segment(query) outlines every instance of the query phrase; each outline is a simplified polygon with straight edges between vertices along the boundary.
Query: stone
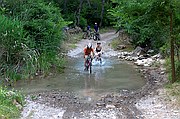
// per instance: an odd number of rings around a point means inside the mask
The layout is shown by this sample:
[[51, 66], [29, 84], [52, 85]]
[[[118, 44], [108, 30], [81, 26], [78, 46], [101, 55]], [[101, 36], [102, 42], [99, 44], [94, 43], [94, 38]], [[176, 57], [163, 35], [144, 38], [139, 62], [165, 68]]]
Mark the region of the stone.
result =
[[97, 103], [96, 102], [96, 106], [100, 107], [101, 106], [105, 106], [105, 103], [101, 102]]
[[155, 51], [150, 49], [146, 52], [149, 53], [153, 53]]
[[132, 57], [132, 60], [137, 61], [138, 59], [138, 57]]
[[139, 56], [145, 54], [145, 51], [142, 49], [144, 48], [142, 48], [138, 46], [139, 47], [135, 47], [137, 48], [133, 51], [132, 56]]
[[134, 62], [137, 66], [141, 66], [144, 65], [144, 61], [142, 60], [136, 60], [138, 61]]
[[162, 71], [166, 71], [166, 68], [162, 67], [159, 69]]
[[161, 59], [159, 60], [160, 64], [165, 64], [166, 60], [165, 62], [165, 59]]
[[159, 73], [162, 75], [164, 75], [166, 73], [163, 71]]
[[154, 59], [157, 59], [160, 58], [158, 59], [162, 58], [161, 54], [159, 53], [151, 57]]
[[145, 67], [150, 67], [150, 65], [148, 64], [144, 64]]
[[115, 105], [106, 105], [106, 108], [115, 108]]
[[118, 58], [121, 59], [122, 59], [122, 55], [119, 55]]
[[125, 49], [127, 47], [124, 45], [118, 45], [116, 49], [119, 50]]

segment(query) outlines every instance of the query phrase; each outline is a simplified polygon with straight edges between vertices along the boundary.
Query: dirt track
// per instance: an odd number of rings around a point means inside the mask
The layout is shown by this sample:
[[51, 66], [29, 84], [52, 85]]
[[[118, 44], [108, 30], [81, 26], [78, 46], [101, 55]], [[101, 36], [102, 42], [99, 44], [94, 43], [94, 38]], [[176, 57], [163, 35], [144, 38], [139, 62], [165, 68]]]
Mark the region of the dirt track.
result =
[[[48, 92], [41, 92], [33, 94], [32, 95], [38, 98], [32, 100], [29, 95], [27, 98], [28, 102], [27, 107], [24, 108], [22, 119], [150, 119], [151, 116], [141, 111], [146, 108], [141, 107], [145, 100], [149, 99], [150, 94], [153, 97], [158, 95], [158, 89], [162, 88], [163, 84], [167, 83], [166, 75], [161, 73], [160, 68], [141, 68], [142, 75], [147, 82], [145, 86], [140, 89], [136, 91], [131, 91], [125, 90], [121, 91], [118, 95], [108, 94], [99, 98], [98, 100], [90, 103], [84, 102], [78, 97], [75, 96], [73, 92], [52, 91]], [[102, 34], [102, 44], [107, 57], [116, 56], [119, 52], [114, 51], [110, 48], [109, 44], [117, 35], [113, 32]], [[72, 57], [76, 57], [80, 53], [82, 52], [83, 47], [85, 47], [88, 42], [92, 42], [95, 46], [96, 41], [82, 40], [77, 45], [78, 47], [68, 52], [68, 56]], [[164, 119], [162, 118], [158, 118], [158, 114], [157, 116], [152, 119]], [[144, 106], [152, 106], [150, 104]], [[176, 119], [177, 115], [176, 117], [170, 116]]]

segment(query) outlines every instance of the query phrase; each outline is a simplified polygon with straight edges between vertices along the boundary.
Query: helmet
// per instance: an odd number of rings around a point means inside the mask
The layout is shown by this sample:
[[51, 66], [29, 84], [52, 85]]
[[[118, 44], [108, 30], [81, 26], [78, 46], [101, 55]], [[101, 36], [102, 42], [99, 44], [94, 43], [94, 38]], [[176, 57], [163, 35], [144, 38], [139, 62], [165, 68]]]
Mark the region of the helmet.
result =
[[87, 48], [92, 48], [92, 44], [90, 42], [87, 46]]
[[97, 44], [101, 44], [102, 43], [98, 41]]

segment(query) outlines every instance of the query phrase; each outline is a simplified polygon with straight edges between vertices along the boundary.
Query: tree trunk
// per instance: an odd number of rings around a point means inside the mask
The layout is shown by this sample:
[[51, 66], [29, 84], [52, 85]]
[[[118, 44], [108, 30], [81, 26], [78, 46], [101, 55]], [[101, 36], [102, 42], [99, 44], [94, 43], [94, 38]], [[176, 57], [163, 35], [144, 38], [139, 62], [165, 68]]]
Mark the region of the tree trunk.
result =
[[67, 0], [64, 0], [63, 13], [67, 13]]
[[172, 75], [172, 82], [173, 84], [176, 80], [175, 73], [175, 67], [174, 54], [174, 39], [172, 35], [173, 35], [173, 14], [171, 9], [170, 16], [170, 32], [171, 46], [171, 61]]
[[99, 26], [102, 26], [103, 18], [104, 12], [104, 8], [105, 0], [102, 0], [102, 6], [100, 18], [101, 20]]
[[77, 26], [77, 11], [75, 11], [74, 16], [74, 26]]
[[80, 0], [80, 2], [77, 15], [77, 24], [75, 25], [79, 26], [80, 22], [81, 9], [82, 9], [83, 0]]

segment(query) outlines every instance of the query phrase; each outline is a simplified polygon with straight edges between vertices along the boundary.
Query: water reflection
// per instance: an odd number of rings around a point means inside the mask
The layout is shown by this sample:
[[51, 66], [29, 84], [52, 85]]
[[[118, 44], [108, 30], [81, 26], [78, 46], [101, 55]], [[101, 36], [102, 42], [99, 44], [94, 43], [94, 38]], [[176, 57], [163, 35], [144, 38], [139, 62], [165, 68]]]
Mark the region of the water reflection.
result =
[[97, 97], [101, 94], [109, 92], [117, 92], [120, 90], [124, 89], [128, 89], [132, 90], [137, 89], [143, 86], [145, 82], [144, 81], [141, 77], [139, 73], [130, 65], [118, 60], [114, 58], [112, 58], [104, 59], [106, 63], [102, 66], [98, 65], [93, 66], [92, 69], [92, 74], [89, 74], [89, 72], [84, 71], [83, 62], [83, 58], [72, 58], [74, 59], [69, 59], [68, 67], [66, 68], [65, 73], [56, 75], [57, 76], [53, 76], [43, 79], [34, 80], [28, 81], [18, 81], [17, 85], [14, 87], [17, 89], [21, 89], [22, 87], [25, 92], [34, 92], [48, 90], [52, 90], [56, 89], [60, 90], [71, 91], [76, 92], [81, 95], [87, 98], [87, 100], [91, 100], [93, 98]]

